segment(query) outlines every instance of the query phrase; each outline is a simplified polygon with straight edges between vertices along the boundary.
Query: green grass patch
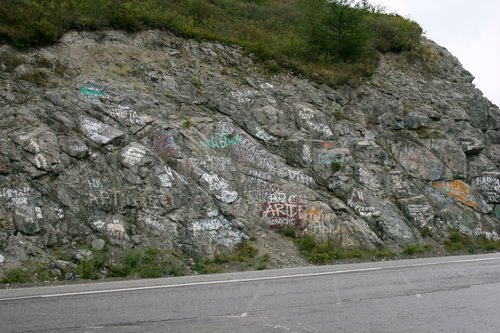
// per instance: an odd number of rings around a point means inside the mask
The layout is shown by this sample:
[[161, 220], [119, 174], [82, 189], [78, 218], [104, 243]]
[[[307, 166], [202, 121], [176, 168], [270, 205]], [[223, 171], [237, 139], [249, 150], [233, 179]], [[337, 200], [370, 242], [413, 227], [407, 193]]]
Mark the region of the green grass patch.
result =
[[320, 241], [315, 237], [311, 235], [306, 235], [305, 237], [299, 238], [294, 241], [302, 255], [311, 262], [317, 264], [323, 264], [334, 260], [355, 258], [364, 259], [386, 259], [384, 258], [390, 259], [395, 257], [396, 253], [389, 249], [369, 251], [360, 249], [345, 249], [339, 246], [338, 245], [336, 240], [330, 238], [324, 241]]
[[456, 230], [452, 230], [448, 238], [444, 240], [444, 246], [448, 251], [453, 252], [459, 252], [466, 251], [470, 253], [474, 253], [480, 251], [500, 251], [500, 240], [495, 240], [487, 239], [483, 237], [479, 238], [474, 238], [470, 236], [463, 234]]
[[32, 281], [30, 273], [23, 269], [18, 268], [7, 271], [2, 278], [1, 283], [24, 283]]
[[273, 73], [287, 67], [297, 72], [306, 73], [319, 81], [333, 84], [354, 83], [373, 73], [377, 60], [377, 52], [415, 52], [419, 50], [422, 29], [414, 22], [397, 15], [387, 15], [366, 1], [338, 0], [288, 0], [282, 1], [260, 0], [186, 0], [182, 1], [144, 0], [91, 0], [87, 1], [71, 0], [45, 0], [31, 1], [3, 0], [0, 4], [0, 40], [4, 40], [19, 48], [55, 43], [63, 33], [70, 30], [94, 30], [107, 27], [129, 31], [137, 31], [154, 28], [172, 31], [182, 37], [200, 40], [216, 40], [239, 45], [248, 53], [252, 53], [262, 61], [264, 70]]
[[427, 238], [432, 237], [432, 229], [430, 227], [426, 226], [425, 226], [421, 228], [420, 232], [422, 237]]
[[79, 274], [82, 279], [98, 279], [99, 277], [95, 271], [94, 261], [92, 260], [88, 260], [90, 261], [84, 261], [78, 264], [77, 269], [77, 270]]
[[258, 253], [258, 249], [252, 244], [246, 241], [242, 241], [236, 250], [232, 257], [233, 258], [241, 262], [247, 262], [251, 261], [255, 259]]
[[395, 257], [396, 257], [397, 253], [392, 250], [388, 249], [385, 249], [381, 250], [376, 250], [372, 252], [371, 252], [375, 258], [380, 259], [391, 259]]
[[191, 268], [193, 270], [199, 273], [200, 274], [213, 274], [222, 272], [221, 268], [216, 267], [215, 262], [212, 261], [208, 259], [204, 259], [194, 264]]
[[[126, 250], [119, 262], [114, 264], [109, 264], [110, 256], [110, 250], [107, 244], [100, 250], [96, 250], [92, 249], [93, 256], [92, 260], [80, 262], [72, 272], [78, 274], [81, 279], [98, 279], [100, 276], [100, 271], [107, 271], [109, 277], [127, 277], [156, 278], [170, 275], [177, 276], [185, 275], [183, 264], [178, 262], [187, 260], [181, 255], [173, 251], [163, 251], [153, 248], [142, 248]], [[18, 268], [10, 271], [5, 274], [1, 281], [3, 283], [22, 283], [34, 281], [45, 281], [62, 277], [52, 275], [46, 263], [29, 260], [22, 263], [22, 268]], [[54, 252], [56, 258], [63, 260], [68, 260], [62, 249], [56, 249]], [[91, 249], [90, 244], [85, 244], [79, 248]]]
[[138, 276], [142, 278], [156, 278], [169, 275], [179, 276], [184, 275], [183, 270], [180, 265], [172, 261], [167, 260], [164, 253], [158, 249], [154, 248], [139, 248], [137, 249], [131, 249], [127, 250], [120, 262], [109, 266], [109, 275], [113, 277], [121, 277]]
[[281, 228], [277, 231], [286, 237], [294, 239], [296, 238], [296, 228], [295, 228], [291, 226], [285, 226]]
[[223, 265], [230, 265], [243, 270], [250, 268], [261, 270], [267, 268], [267, 263], [270, 259], [270, 255], [266, 253], [262, 256], [258, 256], [258, 250], [254, 245], [247, 241], [242, 241], [238, 246], [233, 253], [219, 253], [215, 255], [213, 259], [204, 259], [197, 262], [191, 268], [195, 271], [201, 274], [209, 274], [223, 272], [224, 270]]
[[[84, 244], [79, 248], [88, 250], [92, 252], [92, 259], [78, 263], [77, 262], [76, 273], [83, 279], [99, 279], [98, 271], [107, 267], [110, 258], [109, 253], [109, 245], [105, 244], [101, 250], [96, 250], [92, 248], [91, 244]], [[61, 249], [56, 249], [55, 254], [57, 259], [66, 260], [71, 260], [64, 253]]]
[[267, 264], [264, 262], [263, 262], [259, 264], [258, 265], [256, 268], [256, 270], [265, 270], [267, 268]]
[[2, 278], [1, 283], [23, 283], [37, 281], [39, 282], [51, 280], [53, 277], [50, 273], [47, 264], [43, 262], [38, 262], [31, 260], [27, 260], [22, 262], [22, 267], [19, 267], [6, 272]]
[[414, 243], [410, 244], [407, 244], [403, 245], [403, 253], [407, 255], [416, 255], [431, 251], [432, 250], [432, 246], [428, 244], [423, 245], [419, 243]]

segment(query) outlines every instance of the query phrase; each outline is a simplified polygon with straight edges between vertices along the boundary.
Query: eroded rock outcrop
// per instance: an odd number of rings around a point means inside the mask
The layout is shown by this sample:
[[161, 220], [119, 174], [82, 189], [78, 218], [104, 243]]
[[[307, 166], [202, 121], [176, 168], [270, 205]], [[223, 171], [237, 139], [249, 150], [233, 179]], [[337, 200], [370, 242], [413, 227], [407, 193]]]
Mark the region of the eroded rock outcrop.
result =
[[[116, 248], [149, 243], [197, 257], [215, 254], [218, 249], [232, 249], [256, 229], [295, 226], [305, 233], [338, 239], [343, 246], [373, 248], [419, 240], [421, 228], [430, 228], [434, 235], [444, 235], [451, 227], [472, 235], [498, 239], [500, 210], [500, 112], [472, 84], [472, 78], [446, 50], [425, 39], [424, 44], [435, 57], [434, 61], [410, 63], [401, 55], [382, 55], [378, 72], [362, 86], [333, 89], [287, 73], [269, 76], [239, 49], [216, 43], [203, 43], [181, 39], [164, 32], [150, 31], [129, 35], [119, 31], [67, 33], [57, 45], [23, 54], [26, 64], [14, 71], [2, 71], [0, 148], [0, 252], [6, 261], [42, 255], [47, 247], [105, 240]], [[54, 68], [44, 69], [45, 82], [36, 84], [25, 78], [27, 74], [36, 75], [35, 60], [41, 56], [50, 60]], [[1, 52], [16, 53], [4, 45]], [[24, 72], [23, 80], [15, 73]]]

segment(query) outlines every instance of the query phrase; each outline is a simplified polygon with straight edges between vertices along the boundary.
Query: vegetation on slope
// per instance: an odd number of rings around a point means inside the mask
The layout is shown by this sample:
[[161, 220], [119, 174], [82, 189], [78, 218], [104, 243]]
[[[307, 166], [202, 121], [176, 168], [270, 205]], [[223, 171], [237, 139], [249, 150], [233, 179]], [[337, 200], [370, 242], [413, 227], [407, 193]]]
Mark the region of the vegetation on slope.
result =
[[366, 0], [356, 3], [352, 0], [133, 0], [3, 0], [0, 4], [0, 39], [8, 42], [21, 49], [56, 42], [63, 33], [69, 30], [94, 30], [109, 27], [134, 31], [152, 28], [169, 30], [183, 37], [205, 40], [218, 40], [239, 45], [265, 62], [267, 70], [277, 70], [281, 67], [287, 67], [313, 76], [329, 83], [340, 84], [371, 75], [376, 65], [376, 51], [387, 52], [398, 52], [417, 49], [422, 30], [416, 23], [396, 15], [385, 14], [378, 8], [371, 6]]
[[[293, 241], [302, 255], [310, 262], [316, 264], [335, 263], [336, 261], [350, 259], [362, 261], [374, 260], [397, 259], [412, 257], [441, 256], [446, 255], [470, 253], [481, 253], [500, 250], [500, 241], [488, 239], [484, 237], [479, 237], [475, 238], [455, 230], [451, 230], [450, 235], [446, 239], [424, 240], [414, 243], [409, 243], [403, 244], [399, 250], [395, 251], [388, 248], [384, 249], [366, 250], [354, 248], [348, 249], [344, 248], [339, 244], [338, 240], [329, 238], [322, 240], [313, 235], [303, 235], [294, 227], [286, 227], [279, 229], [279, 232]], [[421, 235], [425, 238], [431, 237], [430, 231], [424, 231]]]

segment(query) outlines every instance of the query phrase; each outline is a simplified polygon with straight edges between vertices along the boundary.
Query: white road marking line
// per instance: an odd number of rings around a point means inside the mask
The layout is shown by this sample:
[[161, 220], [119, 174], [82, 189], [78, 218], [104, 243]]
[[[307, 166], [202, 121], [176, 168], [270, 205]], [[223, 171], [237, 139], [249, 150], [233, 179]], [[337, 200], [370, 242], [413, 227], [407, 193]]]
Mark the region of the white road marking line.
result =
[[377, 271], [392, 269], [418, 267], [445, 264], [475, 262], [495, 260], [500, 260], [500, 257], [494, 257], [492, 258], [464, 259], [462, 260], [442, 261], [416, 264], [400, 265], [394, 265], [379, 267], [362, 268], [356, 269], [324, 272], [310, 273], [303, 273], [287, 275], [262, 277], [247, 278], [227, 280], [221, 280], [198, 282], [184, 283], [165, 285], [122, 288], [116, 289], [111, 289], [87, 291], [74, 292], [54, 294], [48, 294], [24, 296], [5, 298], [0, 298], [0, 301], [19, 300], [27, 299], [50, 298], [85, 295], [112, 293], [132, 291], [162, 289], [183, 287], [209, 285], [214, 285], [230, 283], [238, 283], [260, 281], [266, 281], [296, 278], [333, 275], [351, 273]]

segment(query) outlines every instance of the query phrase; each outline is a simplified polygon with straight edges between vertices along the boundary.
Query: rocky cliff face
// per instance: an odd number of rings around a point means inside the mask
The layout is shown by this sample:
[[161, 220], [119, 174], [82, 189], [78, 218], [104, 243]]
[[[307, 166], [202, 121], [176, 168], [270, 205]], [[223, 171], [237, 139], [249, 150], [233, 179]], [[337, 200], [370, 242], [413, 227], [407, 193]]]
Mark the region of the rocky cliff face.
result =
[[473, 78], [448, 51], [427, 40], [423, 42], [431, 54], [429, 60], [410, 63], [404, 55], [383, 54], [376, 74], [358, 88], [344, 87], [333, 89], [287, 73], [267, 74], [239, 49], [216, 43], [203, 43], [181, 39], [165, 32], [149, 31], [131, 35], [118, 31], [67, 33], [57, 45], [20, 54], [3, 45], [4, 58], [21, 56], [24, 60], [9, 68], [6, 60], [2, 63], [0, 99], [0, 253], [7, 264], [30, 257], [48, 257], [48, 247], [75, 248], [80, 244], [101, 239], [118, 248], [147, 244], [179, 251], [196, 258], [211, 255], [221, 249], [230, 250], [257, 231], [294, 226], [303, 234], [335, 238], [345, 247], [374, 248], [419, 241], [422, 229], [440, 237], [453, 228], [471, 235], [498, 239], [500, 210], [500, 111], [471, 84]]

